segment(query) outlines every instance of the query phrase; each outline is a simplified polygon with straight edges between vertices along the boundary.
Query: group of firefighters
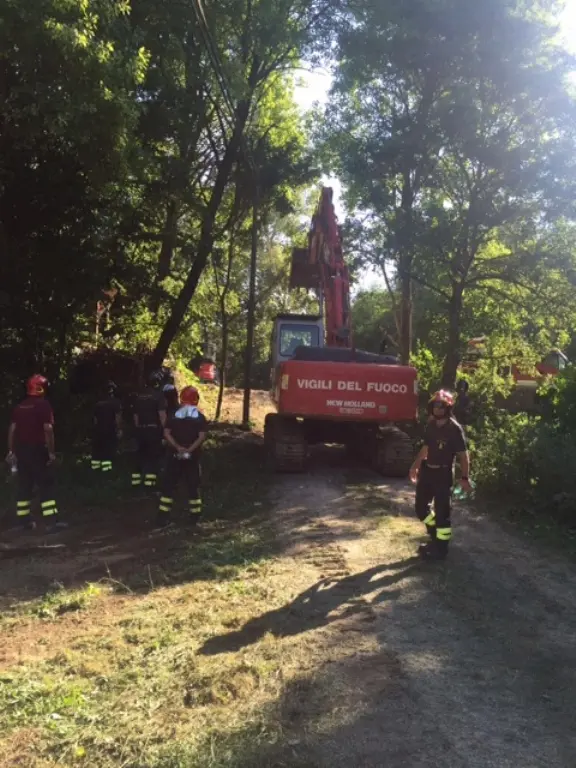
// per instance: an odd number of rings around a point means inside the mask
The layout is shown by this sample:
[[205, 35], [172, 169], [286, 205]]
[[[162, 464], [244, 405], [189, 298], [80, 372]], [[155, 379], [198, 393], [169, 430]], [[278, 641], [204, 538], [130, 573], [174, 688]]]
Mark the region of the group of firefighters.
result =
[[[200, 448], [207, 435], [208, 422], [198, 408], [199, 391], [191, 386], [184, 387], [178, 396], [173, 380], [159, 370], [151, 374], [146, 388], [135, 400], [132, 415], [137, 444], [136, 460], [132, 475], [132, 486], [153, 489], [159, 484], [164, 444], [168, 453], [161, 486], [156, 525], [161, 528], [170, 524], [178, 484], [184, 480], [188, 489], [189, 520], [196, 525], [202, 512], [200, 490]], [[420, 546], [418, 553], [423, 559], [442, 560], [446, 557], [452, 535], [451, 504], [455, 457], [459, 459], [461, 474], [459, 483], [464, 492], [470, 492], [469, 459], [463, 428], [452, 416], [456, 402], [452, 393], [442, 389], [433, 395], [428, 404], [429, 416], [423, 444], [410, 469], [410, 480], [416, 484], [415, 512], [426, 528], [430, 541]], [[27, 398], [14, 409], [8, 436], [8, 461], [18, 473], [16, 514], [23, 528], [33, 528], [31, 510], [34, 488], [38, 489], [42, 513], [46, 519], [47, 531], [54, 532], [66, 524], [59, 521], [51, 467], [55, 460], [53, 411], [45, 397], [48, 385], [45, 377], [36, 374], [27, 381]], [[107, 473], [112, 470], [121, 432], [122, 407], [114, 384], [110, 383], [94, 408], [91, 466], [94, 471]]]
[[[189, 520], [193, 525], [199, 521], [202, 510], [200, 490], [200, 449], [207, 436], [208, 422], [199, 409], [199, 391], [193, 386], [185, 386], [178, 396], [173, 378], [167, 377], [162, 370], [150, 374], [147, 388], [136, 397], [132, 412], [133, 425], [137, 444], [136, 457], [131, 480], [133, 488], [144, 487], [153, 491], [159, 485], [165, 445], [167, 454], [162, 477], [156, 527], [170, 525], [176, 490], [181, 480], [187, 484]], [[17, 475], [16, 516], [23, 529], [34, 529], [31, 511], [34, 490], [38, 491], [42, 514], [46, 521], [46, 532], [53, 533], [66, 526], [59, 518], [54, 491], [53, 465], [55, 461], [54, 418], [52, 409], [46, 398], [49, 383], [43, 375], [34, 375], [27, 381], [25, 398], [13, 411], [8, 434], [8, 461]], [[110, 381], [93, 409], [91, 467], [93, 471], [106, 473], [112, 470], [122, 432], [122, 407], [115, 384]]]

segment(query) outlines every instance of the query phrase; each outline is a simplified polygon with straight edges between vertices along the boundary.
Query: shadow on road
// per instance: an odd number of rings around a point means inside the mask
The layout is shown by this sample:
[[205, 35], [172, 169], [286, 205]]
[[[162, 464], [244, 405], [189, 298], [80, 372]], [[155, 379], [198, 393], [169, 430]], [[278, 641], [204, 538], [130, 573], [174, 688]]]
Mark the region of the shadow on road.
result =
[[[249, 621], [239, 630], [209, 639], [200, 649], [199, 654], [210, 655], [237, 651], [256, 642], [269, 632], [278, 638], [295, 635], [327, 625], [346, 617], [365, 612], [369, 606], [363, 598], [367, 595], [378, 592], [372, 601], [378, 604], [398, 598], [400, 590], [389, 589], [412, 572], [418, 570], [418, 558], [415, 557], [383, 566], [376, 566], [359, 573], [339, 579], [323, 578], [303, 592], [288, 604]], [[346, 603], [350, 603], [342, 613], [334, 613]]]

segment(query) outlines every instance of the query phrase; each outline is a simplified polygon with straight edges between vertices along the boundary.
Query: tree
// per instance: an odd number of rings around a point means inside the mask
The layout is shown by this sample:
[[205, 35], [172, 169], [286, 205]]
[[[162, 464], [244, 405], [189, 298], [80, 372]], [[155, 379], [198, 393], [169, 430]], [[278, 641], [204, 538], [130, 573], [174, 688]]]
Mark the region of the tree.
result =
[[41, 366], [54, 375], [60, 373], [68, 354], [72, 329], [78, 316], [95, 306], [101, 289], [108, 286], [116, 257], [112, 244], [119, 209], [124, 203], [123, 187], [136, 110], [129, 96], [146, 69], [146, 56], [138, 47], [119, 47], [118, 37], [126, 8], [89, 1], [32, 0], [26, 4], [3, 0], [0, 34], [0, 118], [2, 125], [2, 151], [0, 161], [0, 227], [2, 304], [0, 349], [8, 375], [19, 377]]
[[[353, 336], [355, 347], [375, 353], [379, 353], [384, 334], [390, 337], [394, 326], [394, 319], [390, 294], [386, 289], [362, 290], [355, 296], [352, 305]], [[386, 353], [394, 354], [395, 350], [391, 347]]]
[[534, 62], [534, 48], [521, 39], [516, 49], [508, 47], [510, 81], [490, 72], [491, 47], [479, 51], [476, 70], [487, 73], [474, 81], [471, 63], [464, 95], [456, 109], [445, 114], [441, 124], [444, 138], [441, 157], [434, 170], [422, 207], [426, 230], [420, 239], [418, 269], [426, 270], [425, 262], [432, 260], [436, 276], [428, 277], [427, 284], [446, 300], [448, 312], [448, 328], [443, 379], [443, 386], [453, 386], [459, 359], [461, 324], [465, 292], [486, 285], [493, 292], [514, 293], [517, 303], [534, 304], [543, 286], [555, 274], [547, 252], [538, 246], [539, 232], [544, 232], [559, 215], [572, 212], [576, 170], [571, 130], [576, 110], [564, 89], [563, 78], [565, 63], [553, 48], [545, 58], [546, 48]]
[[[204, 201], [200, 215], [199, 235], [190, 269], [179, 294], [173, 303], [154, 352], [154, 362], [160, 364], [180, 326], [209, 258], [216, 236], [215, 228], [219, 211], [237, 163], [247, 150], [245, 138], [258, 122], [259, 104], [276, 74], [294, 65], [299, 57], [312, 47], [330, 14], [334, 14], [334, 4], [328, 0], [259, 0], [231, 0], [227, 3], [213, 5], [202, 14], [202, 29], [205, 41], [214, 46], [216, 53], [211, 59], [215, 75], [226, 94], [223, 104], [214, 109], [219, 128], [209, 139], [213, 160], [213, 173], [203, 177]], [[255, 164], [254, 184], [261, 184]]]
[[[483, 215], [490, 193], [509, 201], [514, 194], [533, 205], [547, 174], [558, 160], [562, 142], [549, 118], [566, 114], [569, 104], [560, 88], [567, 61], [551, 44], [553, 30], [537, 9], [528, 10], [520, 3], [425, 2], [413, 0], [377, 6], [360, 4], [354, 10], [350, 25], [339, 38], [339, 64], [324, 133], [324, 153], [331, 168], [343, 178], [349, 208], [359, 214], [375, 239], [371, 258], [395, 276], [399, 294], [402, 359], [407, 362], [411, 346], [412, 295], [415, 279], [426, 285], [424, 273], [450, 280], [445, 253], [457, 243], [462, 250], [468, 248], [464, 232], [446, 242], [447, 230], [438, 231], [436, 240], [428, 232], [440, 220], [450, 219], [460, 226], [475, 228], [481, 205], [475, 201], [474, 216], [469, 216], [470, 197], [461, 201], [462, 192], [467, 192], [471, 174], [486, 166]], [[528, 137], [533, 151], [540, 137], [541, 173], [530, 177], [529, 161], [521, 161], [522, 149], [518, 144]], [[493, 219], [492, 233], [505, 223], [519, 220], [503, 203]], [[458, 192], [447, 193], [455, 174], [462, 173], [462, 162], [465, 169]], [[551, 141], [537, 124], [542, 115], [552, 133]], [[457, 294], [452, 297], [452, 316], [461, 311]], [[444, 296], [444, 288], [436, 281], [432, 289]], [[432, 260], [435, 266], [426, 271], [422, 264]], [[445, 370], [449, 380], [453, 359]], [[558, 196], [548, 183], [551, 199]], [[477, 187], [470, 194], [483, 195]]]

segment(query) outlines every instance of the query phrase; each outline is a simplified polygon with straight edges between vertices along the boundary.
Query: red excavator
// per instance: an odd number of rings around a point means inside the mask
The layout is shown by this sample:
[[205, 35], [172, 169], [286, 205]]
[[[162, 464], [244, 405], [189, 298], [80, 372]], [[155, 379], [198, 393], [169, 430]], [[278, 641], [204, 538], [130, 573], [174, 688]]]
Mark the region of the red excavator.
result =
[[350, 312], [350, 290], [348, 270], [343, 258], [340, 234], [334, 210], [332, 188], [323, 188], [308, 238], [308, 248], [293, 250], [289, 287], [315, 290], [321, 312], [317, 315], [281, 315], [276, 318], [272, 338], [272, 395], [278, 413], [268, 414], [265, 421], [265, 444], [271, 464], [280, 471], [301, 471], [305, 469], [309, 445], [321, 443], [344, 444], [354, 454], [387, 476], [406, 477], [413, 457], [413, 443], [403, 429], [417, 421], [418, 389], [416, 370], [412, 367], [399, 365], [396, 358], [357, 350], [353, 346]]

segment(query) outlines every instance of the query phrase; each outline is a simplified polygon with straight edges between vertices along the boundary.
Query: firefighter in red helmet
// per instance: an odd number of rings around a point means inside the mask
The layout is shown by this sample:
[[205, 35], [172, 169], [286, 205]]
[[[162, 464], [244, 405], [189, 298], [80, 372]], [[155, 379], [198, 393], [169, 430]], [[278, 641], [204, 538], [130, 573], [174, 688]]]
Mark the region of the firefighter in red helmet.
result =
[[52, 465], [55, 461], [54, 420], [51, 406], [45, 398], [48, 388], [48, 381], [44, 376], [37, 374], [28, 379], [26, 386], [27, 396], [13, 411], [8, 434], [8, 462], [16, 464], [18, 477], [17, 506], [17, 517], [23, 528], [33, 528], [31, 517], [31, 507], [35, 486], [40, 497], [42, 514], [47, 524], [47, 532], [55, 532], [66, 524], [58, 522], [58, 511], [53, 489]]
[[186, 481], [188, 493], [189, 517], [191, 524], [196, 524], [200, 518], [202, 507], [200, 492], [200, 449], [207, 435], [208, 422], [198, 408], [199, 398], [198, 389], [187, 385], [180, 394], [180, 406], [166, 424], [164, 436], [169, 448], [169, 455], [159, 507], [157, 527], [164, 527], [171, 523], [170, 516], [173, 508], [176, 489], [181, 479]]
[[425, 431], [424, 444], [417, 456], [410, 470], [410, 479], [416, 486], [416, 514], [425, 525], [430, 539], [428, 543], [420, 546], [418, 554], [425, 559], [441, 560], [446, 557], [452, 534], [451, 521], [451, 498], [453, 482], [453, 468], [455, 457], [459, 459], [462, 475], [459, 482], [463, 490], [468, 492], [472, 489], [469, 480], [469, 456], [462, 427], [451, 417], [455, 399], [452, 394], [445, 390], [440, 390], [433, 395], [428, 404], [428, 409], [430, 417]]

